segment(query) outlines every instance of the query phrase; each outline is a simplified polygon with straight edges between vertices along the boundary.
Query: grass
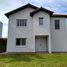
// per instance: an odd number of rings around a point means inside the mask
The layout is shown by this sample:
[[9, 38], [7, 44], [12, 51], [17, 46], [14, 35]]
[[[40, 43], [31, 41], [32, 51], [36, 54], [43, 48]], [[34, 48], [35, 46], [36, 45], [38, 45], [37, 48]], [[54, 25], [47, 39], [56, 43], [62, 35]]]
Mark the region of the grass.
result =
[[38, 53], [36, 54], [17, 54], [5, 55], [1, 55], [0, 58], [0, 67], [67, 67], [67, 54], [66, 53], [62, 54], [64, 53], [58, 54], [50, 54], [40, 53], [42, 54]]

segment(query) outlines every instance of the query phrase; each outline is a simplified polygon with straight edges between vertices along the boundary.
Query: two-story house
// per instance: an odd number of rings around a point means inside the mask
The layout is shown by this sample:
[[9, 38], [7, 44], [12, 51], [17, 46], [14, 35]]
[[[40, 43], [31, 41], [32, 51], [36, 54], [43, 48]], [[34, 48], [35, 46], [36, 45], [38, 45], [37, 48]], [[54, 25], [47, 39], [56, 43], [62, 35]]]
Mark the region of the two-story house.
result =
[[67, 15], [63, 14], [53, 14], [55, 13], [47, 9], [40, 7], [40, 8], [36, 6], [29, 4], [27, 4], [19, 8], [9, 12], [5, 14], [9, 19], [8, 28], [8, 33], [7, 48], [7, 52], [50, 52], [48, 53], [55, 52], [67, 52], [67, 34], [66, 25], [66, 21]]
[[2, 38], [2, 32], [3, 24], [4, 23], [0, 22], [0, 38]]

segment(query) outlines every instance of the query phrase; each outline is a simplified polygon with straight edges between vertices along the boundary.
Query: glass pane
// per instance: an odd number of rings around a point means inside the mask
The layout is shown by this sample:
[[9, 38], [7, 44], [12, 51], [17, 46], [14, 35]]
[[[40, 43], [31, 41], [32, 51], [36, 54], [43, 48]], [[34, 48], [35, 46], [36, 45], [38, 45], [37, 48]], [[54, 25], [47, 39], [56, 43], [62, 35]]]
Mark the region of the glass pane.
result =
[[16, 40], [16, 45], [20, 45], [20, 39], [18, 37]]
[[26, 38], [22, 38], [22, 45], [26, 45]]
[[60, 27], [59, 20], [55, 20], [55, 29], [60, 29]]
[[17, 26], [19, 26], [19, 20], [17, 18]]

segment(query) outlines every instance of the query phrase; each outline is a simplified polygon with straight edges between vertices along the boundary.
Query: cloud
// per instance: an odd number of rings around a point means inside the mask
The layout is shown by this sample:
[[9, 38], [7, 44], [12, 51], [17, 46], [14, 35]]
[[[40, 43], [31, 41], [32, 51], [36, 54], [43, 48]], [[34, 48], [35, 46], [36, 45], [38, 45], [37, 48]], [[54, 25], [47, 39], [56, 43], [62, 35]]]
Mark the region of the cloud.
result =
[[54, 0], [50, 1], [49, 0], [44, 4], [43, 2], [44, 7], [46, 3], [46, 6], [50, 8], [52, 11], [53, 9], [55, 13], [56, 12], [67, 13], [67, 8], [66, 10], [67, 6], [67, 0], [61, 0], [63, 1], [58, 0]]
[[[61, 13], [59, 12], [63, 13], [66, 13], [67, 11], [67, 0], [61, 0], [63, 1], [57, 0], [26, 0], [24, 1], [29, 2], [33, 4], [38, 6], [42, 6], [51, 10], [54, 10], [52, 11], [59, 13], [57, 12]], [[22, 1], [23, 0], [21, 0], [21, 1]]]

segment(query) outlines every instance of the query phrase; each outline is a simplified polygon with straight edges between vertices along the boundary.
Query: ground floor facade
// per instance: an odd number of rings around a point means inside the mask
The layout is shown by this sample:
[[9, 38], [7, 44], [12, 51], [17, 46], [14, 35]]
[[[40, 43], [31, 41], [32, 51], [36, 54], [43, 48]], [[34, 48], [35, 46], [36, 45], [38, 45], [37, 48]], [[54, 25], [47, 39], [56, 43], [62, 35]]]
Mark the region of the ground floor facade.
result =
[[[36, 35], [36, 36], [32, 36], [27, 38], [26, 36], [25, 37], [20, 37], [18, 38], [18, 37], [16, 38], [15, 36], [14, 38], [11, 39], [8, 39], [8, 41], [7, 41], [7, 50], [6, 50], [7, 52], [48, 52], [48, 53], [52, 53], [52, 52], [67, 52], [67, 49], [66, 49], [67, 47], [65, 47], [65, 45], [67, 46], [65, 42], [64, 44], [62, 43], [62, 41], [59, 41], [58, 39], [55, 38], [52, 38], [51, 36], [48, 35]], [[61, 44], [59, 42], [61, 42]], [[56, 42], [55, 39], [56, 39]], [[22, 45], [22, 44], [24, 44]], [[63, 45], [62, 45], [63, 44]]]
[[[31, 37], [27, 38], [25, 37], [19, 38], [21, 37], [12, 39], [12, 41], [11, 43], [9, 38], [7, 44], [7, 52], [47, 52], [51, 53], [51, 44], [50, 37], [47, 35], [36, 35], [35, 37]], [[22, 42], [23, 39], [23, 44]], [[26, 45], [21, 45], [24, 44]], [[24, 42], [25, 40], [25, 44]], [[16, 45], [16, 43], [17, 43], [17, 44]], [[19, 44], [20, 44], [20, 45], [19, 46]]]

